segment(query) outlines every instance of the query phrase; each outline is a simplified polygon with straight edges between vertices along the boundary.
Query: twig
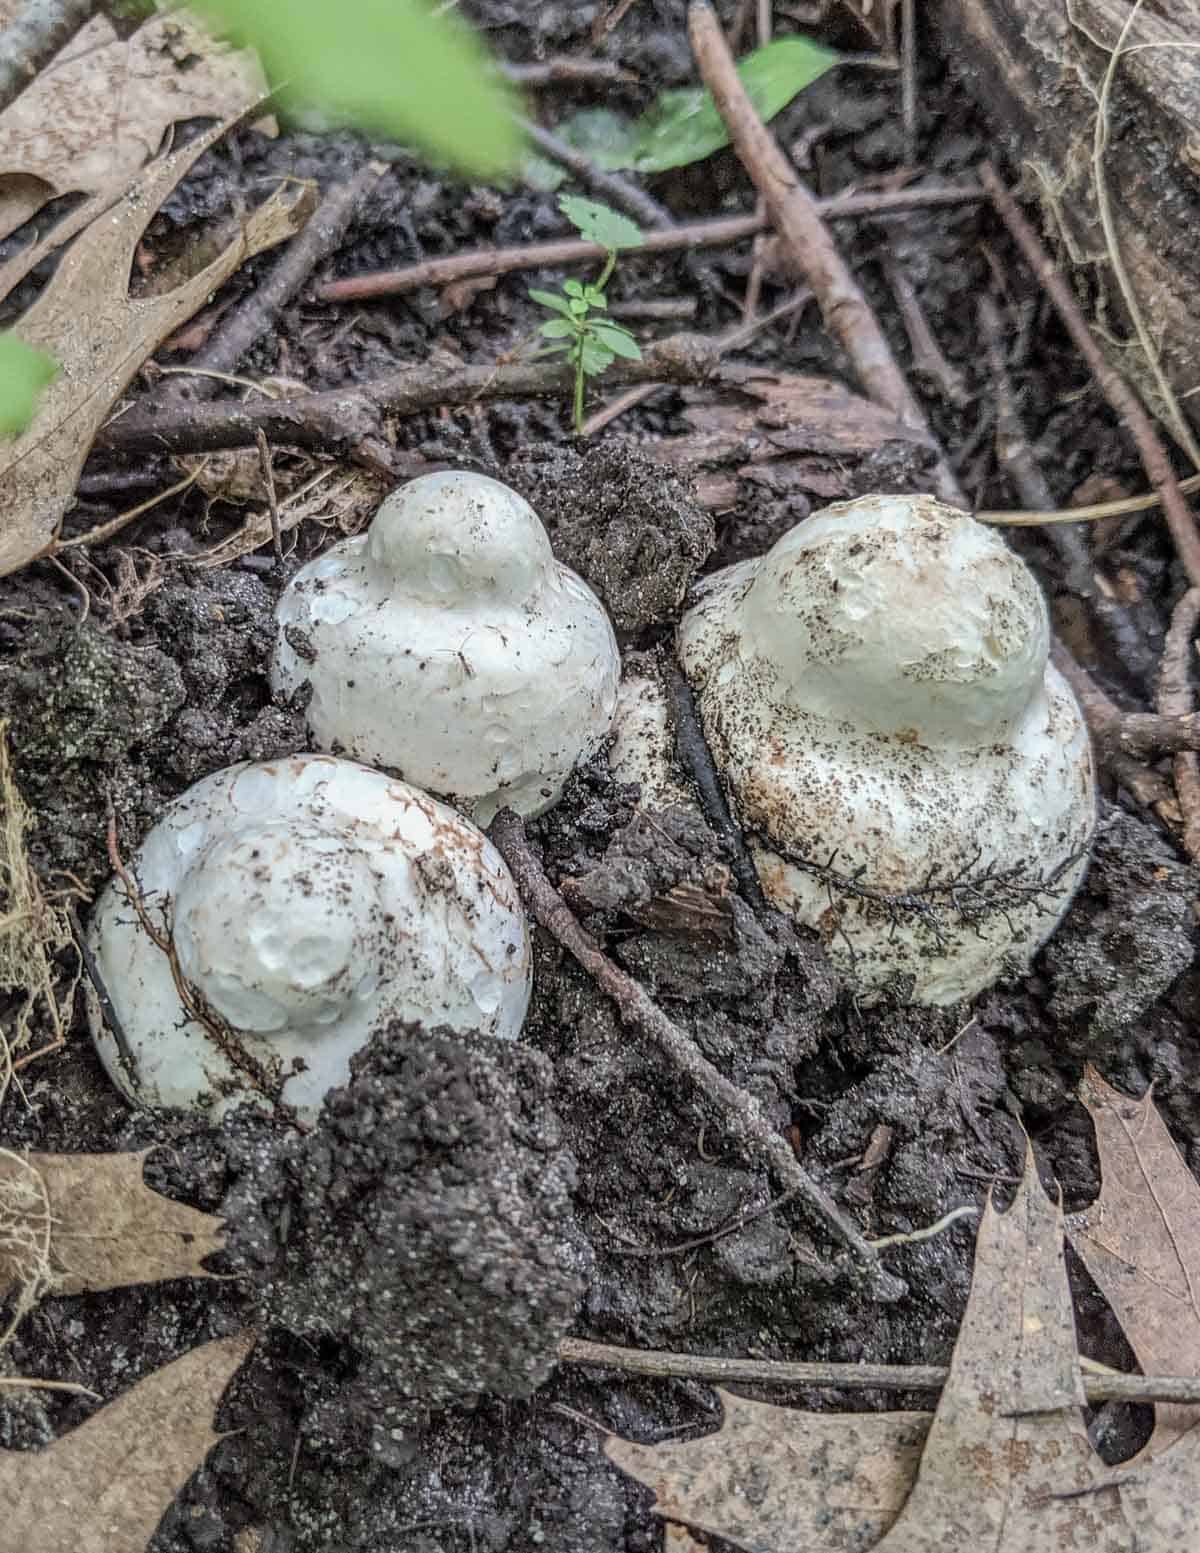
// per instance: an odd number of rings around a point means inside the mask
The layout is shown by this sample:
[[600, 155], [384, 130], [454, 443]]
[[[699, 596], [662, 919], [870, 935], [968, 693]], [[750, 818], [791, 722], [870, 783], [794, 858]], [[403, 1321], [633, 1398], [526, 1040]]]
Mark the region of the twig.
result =
[[[777, 308], [764, 315], [754, 317], [716, 337], [715, 344], [718, 356], [739, 348], [764, 329], [793, 314], [812, 300], [812, 292], [806, 287], [795, 293]], [[666, 385], [655, 383], [639, 385], [624, 392], [596, 411], [584, 421], [581, 431], [584, 436], [594, 435], [632, 407], [650, 397]]]
[[[911, 392], [863, 292], [839, 254], [822, 220], [819, 206], [802, 184], [752, 105], [708, 0], [690, 0], [689, 33], [698, 68], [727, 127], [733, 145], [746, 170], [766, 202], [769, 213], [802, 277], [811, 285], [829, 330], [842, 343], [867, 394], [937, 448], [937, 444], [923, 411]], [[938, 495], [957, 506], [967, 505], [956, 477], [939, 448], [933, 475]]]
[[615, 3], [593, 21], [591, 36], [593, 45], [599, 46], [618, 25], [636, 0], [615, 0]]
[[[1174, 610], [1164, 645], [1156, 703], [1159, 714], [1181, 716], [1192, 711], [1194, 702], [1191, 686], [1191, 670], [1192, 649], [1200, 616], [1200, 587], [1192, 587], [1182, 597]], [[1194, 751], [1186, 750], [1175, 754], [1173, 761], [1173, 776], [1183, 820], [1181, 841], [1185, 850], [1193, 860], [1200, 859], [1200, 757]]]
[[615, 1003], [622, 1020], [650, 1040], [689, 1083], [720, 1108], [721, 1125], [738, 1145], [774, 1171], [784, 1188], [803, 1200], [817, 1219], [851, 1250], [860, 1271], [872, 1277], [880, 1298], [897, 1297], [903, 1286], [882, 1268], [878, 1254], [827, 1193], [801, 1166], [789, 1145], [766, 1121], [756, 1099], [724, 1076], [699, 1051], [693, 1041], [660, 1010], [640, 985], [617, 966], [581, 925], [548, 880], [528, 844], [521, 817], [505, 808], [493, 819], [489, 834], [510, 868], [527, 907], [542, 926], [569, 951]]
[[147, 512], [163, 502], [181, 493], [195, 483], [205, 467], [202, 463], [184, 478], [132, 507], [118, 514], [107, 522], [97, 525], [83, 534], [55, 541], [48, 552], [52, 557], [66, 550], [105, 542]]
[[521, 118], [520, 122], [527, 136], [541, 153], [568, 170], [586, 187], [644, 226], [651, 228], [669, 228], [675, 224], [670, 212], [655, 199], [618, 174], [601, 169], [586, 155], [532, 121]]
[[[383, 162], [370, 161], [346, 183], [334, 185], [297, 236], [292, 239], [263, 282], [220, 322], [203, 349], [193, 355], [188, 367], [203, 373], [233, 373], [243, 357], [259, 339], [269, 334], [285, 306], [299, 293], [317, 265], [338, 249], [362, 203], [388, 169]], [[202, 377], [195, 381], [175, 380], [180, 394], [193, 398], [206, 398], [216, 391], [218, 379]]]
[[264, 432], [260, 428], [256, 435], [256, 440], [260, 469], [267, 495], [273, 547], [276, 562], [281, 565], [284, 559], [282, 547], [281, 527], [279, 510], [270, 445]]
[[[748, 1360], [626, 1348], [575, 1338], [564, 1338], [559, 1341], [558, 1361], [614, 1369], [651, 1376], [683, 1378], [727, 1384], [773, 1384], [853, 1391], [872, 1390], [941, 1390], [950, 1374], [948, 1366], [912, 1366], [877, 1364]], [[1149, 1403], [1200, 1403], [1200, 1378], [1085, 1372], [1081, 1378], [1088, 1403], [1110, 1400]]]
[[1161, 807], [1173, 798], [1169, 785], [1154, 772], [1141, 765], [1120, 747], [1118, 730], [1124, 714], [1060, 640], [1054, 640], [1051, 652], [1052, 661], [1071, 687], [1082, 709], [1100, 762], [1112, 776], [1145, 806], [1161, 814]]
[[758, 912], [767, 908], [761, 885], [742, 831], [732, 817], [695, 705], [691, 688], [669, 649], [662, 661], [663, 684], [674, 728], [676, 750], [683, 768], [695, 784], [706, 817], [716, 834], [728, 845], [732, 870], [745, 900]]
[[[1046, 508], [1054, 506], [1052, 494], [1030, 446], [1009, 376], [1000, 313], [993, 299], [985, 294], [978, 301], [978, 316], [990, 366], [995, 414], [995, 446], [998, 462], [1015, 487], [1019, 499], [1030, 508]], [[1076, 527], [1051, 525], [1042, 536], [1063, 562], [1067, 587], [1088, 603], [1107, 633], [1119, 657], [1132, 676], [1147, 687], [1155, 671], [1155, 658], [1126, 608], [1096, 585], [1088, 543]]]
[[11, 24], [0, 32], [0, 111], [9, 106], [29, 84], [43, 65], [63, 48], [98, 8], [96, 0], [26, 0]]
[[904, 162], [911, 168], [917, 161], [918, 99], [916, 36], [916, 11], [915, 0], [901, 0], [901, 34], [900, 45], [902, 130]]
[[979, 177], [1011, 235], [1039, 282], [1043, 285], [1069, 334], [1090, 368], [1100, 390], [1135, 443], [1147, 476], [1158, 494], [1177, 550], [1191, 586], [1200, 588], [1200, 539], [1194, 518], [1185, 501], [1163, 445], [1151, 419], [1133, 391], [1106, 360], [1064, 278], [990, 163], [984, 162], [979, 169]]
[[957, 408], [965, 408], [971, 398], [963, 373], [948, 361], [930, 326], [913, 285], [898, 261], [887, 260], [884, 267], [889, 286], [895, 298], [910, 344], [913, 370], [928, 379], [947, 402]]
[[535, 89], [561, 83], [576, 84], [608, 84], [637, 81], [637, 76], [617, 62], [587, 57], [556, 56], [537, 63], [519, 64], [506, 63], [501, 66], [502, 75], [515, 85]]
[[[404, 416], [441, 405], [477, 403], [507, 398], [564, 396], [572, 385], [571, 369], [554, 362], [526, 360], [502, 365], [492, 363], [441, 367], [426, 363], [337, 389], [290, 398], [149, 407], [112, 420], [97, 434], [96, 448], [130, 453], [199, 452], [255, 445], [260, 428], [272, 444], [354, 454], [362, 440], [384, 441], [383, 414]], [[718, 347], [704, 336], [680, 333], [648, 346], [641, 361], [615, 362], [605, 375], [616, 384], [659, 382], [695, 385], [712, 381], [720, 371]]]
[[[377, 272], [330, 282], [315, 288], [314, 296], [323, 301], [354, 301], [401, 294], [427, 286], [440, 287], [466, 279], [595, 262], [607, 253], [600, 245], [579, 239], [566, 239], [501, 249], [482, 249], [420, 262], [397, 270]], [[979, 203], [985, 194], [977, 184], [941, 185], [835, 196], [813, 202], [828, 221], [880, 218], [922, 208], [950, 207]], [[622, 261], [627, 263], [641, 254], [725, 246], [762, 232], [765, 222], [756, 214], [689, 223], [646, 232], [643, 247], [626, 252]]]

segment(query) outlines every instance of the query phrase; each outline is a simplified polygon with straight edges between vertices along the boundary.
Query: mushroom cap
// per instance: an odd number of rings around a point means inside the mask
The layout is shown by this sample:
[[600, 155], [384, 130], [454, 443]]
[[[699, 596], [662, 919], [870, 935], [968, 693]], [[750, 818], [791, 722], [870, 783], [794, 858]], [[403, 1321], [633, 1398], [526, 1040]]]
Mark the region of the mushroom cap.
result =
[[888, 988], [926, 1003], [954, 1003], [1025, 967], [1065, 910], [1083, 873], [1095, 819], [1094, 777], [1087, 731], [1072, 692], [1049, 663], [1045, 607], [1032, 576], [991, 530], [927, 497], [870, 497], [827, 508], [790, 531], [763, 557], [717, 573], [679, 627], [679, 654], [694, 686], [706, 736], [749, 840], [765, 891], [778, 905], [820, 932], [831, 958], [865, 1004]]
[[89, 925], [89, 942], [129, 1049], [124, 1059], [112, 1032], [93, 1018], [93, 1033], [102, 1062], [118, 1087], [141, 1104], [206, 1107], [214, 1117], [247, 1101], [265, 1108], [277, 1096], [307, 1118], [315, 1117], [326, 1091], [349, 1080], [351, 1056], [377, 1031], [399, 1021], [515, 1039], [520, 1030], [530, 994], [531, 962], [525, 918], [511, 877], [498, 853], [470, 821], [415, 788], [360, 765], [322, 755], [300, 755], [282, 761], [230, 767], [199, 782], [173, 804], [146, 838], [133, 865], [146, 911], [168, 928], [179, 971], [217, 1018], [215, 1034], [183, 1006], [167, 955], [146, 934], [117, 880], [106, 886]]
[[994, 530], [929, 496], [865, 496], [829, 506], [787, 532], [765, 556], [717, 574], [680, 630], [681, 654], [690, 675], [705, 678], [711, 636], [735, 632], [739, 643], [736, 659], [723, 660], [718, 672], [790, 707], [923, 744], [967, 745], [1003, 737], [1023, 715], [1039, 685], [1050, 647], [1045, 602], [1030, 572]]
[[315, 743], [396, 772], [427, 790], [452, 798], [484, 824], [505, 804], [531, 816], [555, 803], [573, 766], [596, 751], [608, 732], [615, 706], [620, 657], [610, 622], [598, 599], [578, 576], [555, 560], [544, 530], [530, 505], [497, 481], [462, 471], [422, 476], [395, 492], [382, 505], [367, 535], [342, 542], [300, 570], [280, 598], [273, 687], [286, 695], [311, 685], [306, 717]]

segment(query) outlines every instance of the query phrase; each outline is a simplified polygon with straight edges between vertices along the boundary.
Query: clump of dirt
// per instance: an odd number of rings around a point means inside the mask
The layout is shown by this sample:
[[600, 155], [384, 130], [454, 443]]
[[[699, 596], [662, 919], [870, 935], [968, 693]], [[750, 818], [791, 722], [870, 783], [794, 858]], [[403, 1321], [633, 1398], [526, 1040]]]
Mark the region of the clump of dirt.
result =
[[715, 546], [715, 527], [712, 517], [699, 506], [684, 481], [625, 442], [613, 440], [579, 450], [555, 444], [532, 449], [508, 463], [504, 478], [528, 499], [546, 525], [556, 555], [585, 579], [605, 602], [618, 632], [627, 637], [674, 621], [688, 588]]
[[561, 1148], [558, 1124], [550, 1103], [550, 1066], [536, 1051], [485, 1038], [392, 1027], [352, 1060], [352, 1082], [328, 1096], [318, 1128], [304, 1137], [287, 1136], [276, 1149], [256, 1150], [225, 1203], [233, 1265], [252, 1282], [259, 1324], [280, 1326], [298, 1338], [338, 1338], [360, 1358], [357, 1369], [302, 1425], [307, 1441], [325, 1450], [382, 1449], [425, 1420], [431, 1408], [472, 1402], [478, 1395], [527, 1396], [544, 1380], [555, 1362], [557, 1343], [574, 1318], [590, 1270], [590, 1250], [572, 1226], [573, 1164]]

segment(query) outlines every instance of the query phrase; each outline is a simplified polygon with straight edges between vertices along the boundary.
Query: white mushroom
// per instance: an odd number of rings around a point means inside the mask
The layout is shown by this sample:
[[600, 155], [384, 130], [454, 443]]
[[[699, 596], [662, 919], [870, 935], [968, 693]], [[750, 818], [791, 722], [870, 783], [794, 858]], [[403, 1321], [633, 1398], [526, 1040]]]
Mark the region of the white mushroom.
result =
[[154, 1106], [208, 1107], [215, 1117], [241, 1102], [269, 1105], [277, 1098], [311, 1119], [327, 1091], [348, 1081], [351, 1057], [377, 1031], [399, 1021], [513, 1038], [520, 1032], [530, 993], [531, 962], [525, 919], [514, 884], [499, 854], [473, 824], [423, 792], [361, 765], [323, 755], [301, 755], [265, 764], [234, 766], [207, 777], [174, 802], [143, 843], [132, 868], [145, 916], [172, 953], [155, 943], [118, 879], [107, 885], [89, 925], [90, 946], [115, 1011], [126, 1052], [93, 1010], [93, 1034], [106, 1071], [130, 1098]]
[[504, 805], [534, 816], [556, 802], [574, 765], [599, 749], [613, 718], [620, 659], [612, 627], [598, 599], [578, 576], [556, 561], [538, 516], [522, 498], [495, 480], [462, 471], [425, 475], [394, 492], [382, 505], [366, 536], [343, 541], [300, 570], [280, 600], [273, 685], [286, 694], [311, 685], [307, 719], [315, 743], [396, 772], [425, 789], [450, 798], [484, 824]]
[[1049, 630], [1045, 605], [1032, 575], [994, 531], [926, 496], [875, 496], [832, 505], [791, 530], [762, 558], [730, 567], [710, 579], [678, 631], [681, 660], [695, 688], [707, 738], [751, 844], [764, 889], [777, 904], [820, 932], [834, 962], [865, 1003], [889, 988], [931, 1005], [971, 997], [1004, 974], [1021, 972], [1061, 918], [1084, 871], [1095, 818], [1093, 769], [1085, 726], [1071, 691], [1048, 661]]

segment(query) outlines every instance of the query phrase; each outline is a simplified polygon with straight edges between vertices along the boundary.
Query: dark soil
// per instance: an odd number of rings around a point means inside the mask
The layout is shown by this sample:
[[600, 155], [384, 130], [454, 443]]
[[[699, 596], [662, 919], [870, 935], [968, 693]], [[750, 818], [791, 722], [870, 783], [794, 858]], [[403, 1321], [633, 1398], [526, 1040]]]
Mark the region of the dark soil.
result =
[[[41, 1303], [7, 1352], [13, 1373], [83, 1382], [108, 1400], [199, 1342], [256, 1325], [263, 1336], [220, 1408], [223, 1439], [162, 1521], [153, 1553], [648, 1553], [662, 1544], [649, 1496], [604, 1461], [604, 1430], [643, 1440], [714, 1427], [720, 1411], [708, 1387], [554, 1365], [560, 1335], [735, 1356], [929, 1363], [949, 1358], [969, 1285], [973, 1222], [887, 1254], [908, 1293], [884, 1304], [849, 1279], [827, 1238], [793, 1201], [723, 1235], [779, 1189], [723, 1139], [719, 1113], [625, 1027], [585, 973], [538, 931], [534, 1006], [517, 1051], [410, 1029], [381, 1036], [310, 1136], [243, 1112], [215, 1129], [192, 1117], [129, 1111], [104, 1076], [83, 1030], [9, 1089], [0, 1120], [6, 1147], [85, 1152], [161, 1145], [146, 1166], [151, 1185], [229, 1219], [228, 1282], [174, 1282]], [[1074, 1093], [1086, 1060], [1131, 1094], [1150, 1085], [1193, 1169], [1200, 1169], [1196, 874], [1156, 818], [1109, 794], [1090, 874], [1068, 917], [1030, 975], [959, 1010], [856, 1009], [811, 943], [733, 894], [699, 922], [654, 909], [681, 884], [713, 895], [730, 859], [703, 825], [677, 817], [649, 835], [601, 757], [530, 833], [594, 933], [793, 1140], [804, 1163], [873, 1236], [921, 1228], [1020, 1173], [1027, 1134], [1073, 1210], [1098, 1190], [1091, 1127]], [[235, 529], [243, 513], [191, 490], [71, 568], [92, 609], [45, 563], [0, 582], [0, 698], [24, 795], [36, 814], [32, 858], [47, 879], [65, 869], [90, 890], [106, 879], [105, 818], [112, 805], [126, 853], [186, 785], [218, 766], [304, 748], [303, 710], [273, 702], [267, 678], [274, 602], [288, 574], [329, 537], [310, 528], [282, 567], [265, 550], [218, 571], [190, 567], [186, 557]], [[716, 521], [636, 445], [685, 430], [679, 394], [662, 392], [588, 448], [566, 437], [564, 406], [536, 401], [416, 417], [397, 427], [401, 448], [494, 472], [533, 496], [562, 555], [605, 596], [629, 652], [665, 643], [697, 571], [762, 549], [824, 496], [756, 484]], [[839, 229], [904, 363], [910, 354], [877, 261], [886, 253], [905, 264], [942, 346], [972, 387], [966, 408], [925, 400], [971, 496], [982, 507], [1017, 504], [994, 465], [974, 299], [990, 282], [985, 238], [1023, 322], [1012, 365], [1037, 455], [1060, 501], [1092, 476], [1138, 479], [1130, 450], [990, 218], [967, 207]], [[344, 311], [303, 298], [240, 367], [329, 387], [441, 351], [485, 363], [512, 349], [537, 322], [524, 288], [562, 277], [509, 276], [456, 313], [430, 291]], [[551, 195], [461, 187], [397, 154], [322, 277], [562, 233]], [[1036, 530], [1015, 540], [1045, 584], [1059, 627], [1115, 695], [1141, 697], [1182, 580], [1156, 517], [1117, 524], [1097, 538], [1096, 564], [1121, 587], [1142, 659], [1118, 650], [1074, 592], [1059, 550]], [[823, 194], [888, 173], [902, 161], [897, 82], [892, 74], [851, 66], [822, 79], [774, 127]], [[167, 254], [282, 172], [336, 184], [371, 154], [353, 135], [260, 137], [246, 130], [208, 156], [149, 229], [147, 246]], [[623, 299], [697, 296], [696, 330], [728, 328], [750, 263], [749, 246], [627, 262], [613, 287]], [[607, 97], [633, 109], [692, 76], [681, 0], [639, 0], [604, 47], [640, 78]], [[922, 62], [920, 165], [955, 175], [997, 147], [930, 37]], [[463, 4], [512, 61], [586, 51], [596, 5]], [[652, 183], [677, 218], [750, 210], [754, 194], [730, 152]], [[91, 1415], [95, 1403], [45, 1391], [0, 1393], [0, 1447], [34, 1449]], [[90, 491], [67, 520], [77, 533], [179, 477], [171, 466], [89, 464]], [[767, 330], [740, 354], [783, 371], [849, 374], [811, 310], [796, 330]], [[1100, 1361], [1131, 1362], [1116, 1323], [1080, 1273], [1081, 1344]], [[1146, 1419], [1109, 1409], [1101, 1433], [1112, 1460], [1130, 1453]], [[548, 125], [601, 95], [576, 85], [539, 95]], [[893, 1141], [876, 1174], [855, 1166], [879, 1126]], [[267, 255], [230, 282], [240, 297], [272, 262]], [[927, 1406], [928, 1398], [878, 1395], [861, 1406]], [[773, 1399], [828, 1407], [829, 1395], [794, 1390]]]

